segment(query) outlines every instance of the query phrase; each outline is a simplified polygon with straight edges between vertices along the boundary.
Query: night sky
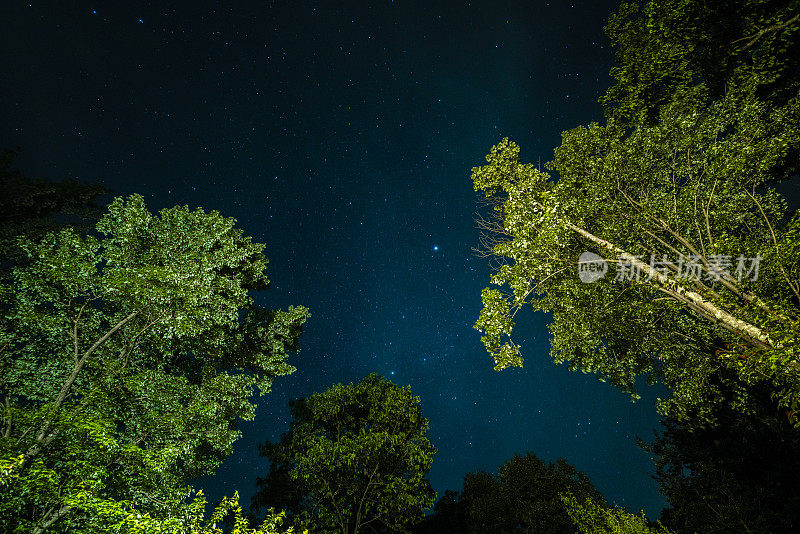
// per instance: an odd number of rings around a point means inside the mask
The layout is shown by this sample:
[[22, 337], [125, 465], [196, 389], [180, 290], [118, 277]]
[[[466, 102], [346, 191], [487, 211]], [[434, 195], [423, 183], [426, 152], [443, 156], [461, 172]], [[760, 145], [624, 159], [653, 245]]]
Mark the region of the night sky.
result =
[[435, 490], [461, 489], [464, 472], [495, 469], [516, 453], [533, 452], [547, 461], [562, 457], [586, 473], [607, 499], [656, 516], [664, 504], [650, 475], [653, 469], [649, 455], [636, 447], [635, 436], [650, 439], [658, 423], [650, 390], [639, 403], [591, 375], [572, 373], [550, 361], [546, 315], [519, 314], [517, 340], [523, 345], [526, 367], [496, 373], [473, 325], [481, 308], [480, 291], [488, 282], [489, 262], [472, 253], [480, 235], [473, 220], [480, 207], [470, 179], [470, 168], [482, 164], [491, 146], [507, 136], [523, 146], [523, 160], [549, 162], [563, 130], [603, 119], [597, 99], [611, 83], [612, 49], [601, 29], [617, 2], [307, 2], [119, 2], [3, 1], [0, 10], [0, 147], [22, 146], [17, 165], [26, 175], [100, 183], [119, 195], [140, 192], [152, 211], [182, 203], [235, 217], [246, 234], [267, 245], [272, 286], [257, 302], [274, 307], [305, 304], [312, 313], [301, 339], [301, 352], [290, 359], [299, 371], [276, 380], [272, 392], [261, 399], [255, 421], [242, 424], [243, 436], [216, 475], [197, 482], [213, 500], [238, 489], [245, 505], [255, 490], [255, 477], [267, 473], [269, 463], [258, 457], [257, 444], [288, 429], [288, 401], [376, 372], [420, 396], [437, 452], [430, 478]]

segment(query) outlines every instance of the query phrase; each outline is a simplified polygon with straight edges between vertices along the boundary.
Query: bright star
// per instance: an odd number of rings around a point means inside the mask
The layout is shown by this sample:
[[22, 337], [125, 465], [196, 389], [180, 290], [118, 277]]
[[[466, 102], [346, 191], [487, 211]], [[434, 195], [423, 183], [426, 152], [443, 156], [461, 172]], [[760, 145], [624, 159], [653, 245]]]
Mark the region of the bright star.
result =
[[434, 245], [433, 249], [434, 251], [438, 251], [439, 249], [438, 245]]

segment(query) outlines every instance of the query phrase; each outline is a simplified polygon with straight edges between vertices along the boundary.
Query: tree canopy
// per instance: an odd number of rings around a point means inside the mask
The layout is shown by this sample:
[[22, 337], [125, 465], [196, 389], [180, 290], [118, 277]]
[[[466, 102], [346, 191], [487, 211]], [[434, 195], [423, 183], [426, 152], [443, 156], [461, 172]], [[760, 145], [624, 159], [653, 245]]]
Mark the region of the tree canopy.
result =
[[0, 189], [4, 192], [0, 199], [0, 254], [2, 254], [2, 276], [7, 276], [12, 264], [21, 259], [21, 251], [15, 246], [17, 237], [23, 235], [32, 240], [38, 240], [46, 233], [70, 224], [82, 232], [90, 230], [104, 211], [98, 204], [100, 197], [108, 192], [105, 188], [68, 179], [56, 182], [39, 178], [31, 178], [12, 166], [21, 152], [20, 148], [0, 150]]
[[[785, 200], [771, 187], [778, 180], [790, 178], [800, 140], [800, 97], [794, 77], [781, 82], [796, 89], [779, 104], [759, 96], [766, 81], [762, 71], [740, 59], [718, 98], [702, 77], [670, 85], [670, 77], [650, 85], [669, 87], [669, 93], [650, 103], [639, 89], [611, 91], [618, 105], [609, 112], [626, 118], [567, 130], [547, 167], [558, 179], [520, 160], [520, 147], [506, 138], [491, 149], [486, 165], [472, 169], [474, 186], [494, 202], [494, 216], [480, 222], [485, 232], [486, 253], [501, 260], [490, 282], [507, 290], [488, 288], [483, 291], [484, 306], [476, 325], [498, 369], [522, 364], [520, 346], [510, 337], [516, 312], [529, 303], [536, 310], [552, 312], [552, 357], [557, 362], [568, 362], [572, 368], [595, 373], [633, 395], [636, 376], [643, 374], [670, 387], [674, 396], [660, 404], [662, 411], [685, 416], [689, 407], [716, 402], [721, 394], [708, 378], [723, 367], [735, 368], [742, 383], [770, 382], [782, 406], [793, 416], [799, 406], [798, 309], [800, 302], [800, 214], [788, 210]], [[622, 84], [640, 59], [633, 49], [644, 24], [662, 28], [662, 33], [647, 30], [656, 43], [671, 36], [680, 19], [671, 19], [679, 5], [649, 3], [635, 23], [621, 24], [622, 18], [637, 14], [626, 6], [610, 25], [623, 45], [623, 64], [616, 72]], [[576, 275], [583, 252], [607, 275], [588, 284]], [[657, 119], [652, 123], [631, 110], [636, 107], [654, 109]], [[674, 49], [688, 56], [674, 65], [694, 72], [686, 46]]]
[[652, 524], [643, 513], [636, 515], [616, 506], [612, 507], [603, 506], [589, 497], [582, 502], [569, 492], [561, 496], [562, 501], [568, 512], [569, 516], [577, 528], [577, 532], [581, 534], [671, 534], [662, 524]]
[[778, 190], [800, 176], [800, 0], [642, 0], [622, 3], [605, 28], [616, 49], [613, 84], [600, 99], [606, 120], [566, 130], [545, 170], [524, 160], [521, 147], [506, 137], [490, 148], [485, 164], [472, 168], [471, 181], [492, 208], [480, 224], [484, 255], [497, 260], [475, 326], [498, 371], [523, 364], [523, 348], [515, 332], [515, 317], [523, 309], [551, 314], [551, 359], [605, 380], [636, 398], [639, 377], [668, 386], [670, 397], [657, 401], [665, 429], [641, 447], [655, 455], [656, 479], [669, 504], [657, 524], [606, 502], [585, 474], [563, 459], [548, 463], [531, 453], [508, 460], [495, 473], [468, 472], [461, 492], [447, 491], [427, 518], [423, 516], [436, 499], [428, 477], [435, 452], [418, 397], [376, 374], [291, 402], [292, 425], [279, 441], [259, 446], [270, 465], [245, 517], [235, 494], [206, 513], [206, 496], [187, 485], [190, 479], [213, 473], [241, 437], [237, 422], [255, 418], [257, 396], [269, 392], [276, 378], [296, 371], [290, 360], [310, 313], [301, 305], [278, 311], [256, 305], [255, 294], [269, 287], [265, 249], [219, 212], [176, 206], [152, 214], [139, 194], [113, 200], [101, 217], [96, 204], [105, 189], [72, 181], [31, 180], [10, 166], [17, 151], [0, 151], [0, 419], [0, 532], [268, 534], [491, 533], [667, 534], [671, 532], [795, 532], [800, 519], [800, 213]]
[[272, 461], [268, 477], [257, 480], [261, 490], [253, 498], [253, 510], [271, 506], [285, 509], [301, 525], [316, 533], [403, 532], [422, 518], [423, 512], [433, 504], [435, 495], [426, 476], [431, 466], [435, 449], [426, 436], [429, 422], [421, 414], [418, 397], [411, 395], [410, 388], [400, 388], [373, 373], [356, 384], [340, 385], [291, 403], [292, 421], [288, 432], [282, 435], [279, 443], [264, 443], [260, 453]]
[[141, 513], [164, 519], [177, 515], [188, 492], [184, 479], [211, 472], [230, 451], [238, 435], [236, 420], [254, 418], [253, 393], [267, 393], [274, 378], [295, 370], [287, 361], [309, 313], [304, 307], [291, 307], [285, 312], [257, 308], [249, 291], [268, 288], [262, 244], [255, 243], [221, 214], [179, 206], [151, 215], [140, 195], [115, 199], [97, 225], [98, 235], [82, 236], [70, 227], [46, 234], [40, 241], [18, 240], [27, 260], [14, 269], [12, 280], [3, 290], [0, 366], [3, 423], [0, 450], [10, 464], [19, 461], [15, 476], [0, 487], [0, 522], [7, 531], [24, 532], [54, 529], [76, 532], [103, 530], [102, 516], [86, 512], [94, 502], [127, 502]]
[[434, 533], [440, 534], [455, 533], [481, 534], [490, 532], [499, 534], [524, 533], [537, 534], [578, 532], [561, 497], [562, 494], [570, 494], [582, 500], [591, 499], [605, 505], [605, 500], [585, 475], [563, 459], [559, 459], [555, 462], [545, 462], [531, 452], [523, 456], [516, 455], [501, 466], [497, 475], [481, 471], [466, 474], [464, 478], [464, 489], [461, 493], [448, 491], [438, 502], [434, 513], [414, 531], [419, 534]]

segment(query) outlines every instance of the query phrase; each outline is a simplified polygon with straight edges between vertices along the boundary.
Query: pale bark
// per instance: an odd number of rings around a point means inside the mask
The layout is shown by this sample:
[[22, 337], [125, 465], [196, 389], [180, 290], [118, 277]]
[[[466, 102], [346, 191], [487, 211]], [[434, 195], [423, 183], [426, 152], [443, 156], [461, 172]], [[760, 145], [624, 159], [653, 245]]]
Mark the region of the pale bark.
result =
[[56, 510], [52, 509], [44, 516], [42, 522], [31, 531], [35, 534], [40, 534], [48, 529], [65, 515], [72, 508], [68, 506], [64, 505]]
[[[591, 233], [569, 222], [564, 222], [568, 227], [580, 235], [618, 255], [622, 259], [643, 272], [658, 284], [660, 288], [675, 299], [685, 303], [693, 310], [706, 319], [736, 333], [751, 345], [764, 349], [781, 348], [759, 327], [734, 316], [726, 310], [716, 305], [698, 293], [684, 287], [676, 280], [667, 276], [634, 256], [618, 246]], [[795, 371], [800, 370], [800, 363], [792, 361], [786, 365]]]

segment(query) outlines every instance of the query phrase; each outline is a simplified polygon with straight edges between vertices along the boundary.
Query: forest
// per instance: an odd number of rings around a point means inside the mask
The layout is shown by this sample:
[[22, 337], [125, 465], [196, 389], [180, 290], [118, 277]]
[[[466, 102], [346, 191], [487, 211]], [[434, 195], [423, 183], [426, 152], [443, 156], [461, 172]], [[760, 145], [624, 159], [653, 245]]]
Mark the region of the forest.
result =
[[637, 402], [641, 382], [660, 385], [669, 393], [652, 406], [662, 421], [658, 435], [636, 439], [639, 448], [654, 457], [653, 475], [667, 504], [656, 519], [605, 497], [585, 473], [562, 457], [552, 462], [523, 449], [492, 471], [465, 472], [462, 489], [436, 494], [428, 478], [433, 465], [448, 452], [432, 443], [422, 397], [379, 371], [291, 401], [288, 431], [258, 447], [270, 470], [251, 474], [257, 490], [248, 504], [235, 492], [214, 503], [192, 482], [214, 473], [235, 450], [241, 423], [254, 420], [273, 386], [305, 363], [296, 357], [315, 304], [268, 308], [256, 296], [269, 292], [267, 246], [212, 203], [151, 211], [143, 194], [122, 195], [86, 181], [33, 178], [15, 166], [20, 150], [8, 147], [0, 159], [0, 311], [0, 531], [11, 533], [185, 533], [189, 534], [568, 533], [596, 534], [789, 533], [800, 531], [800, 42], [800, 2], [771, 0], [623, 2], [603, 27], [614, 47], [613, 83], [599, 99], [605, 118], [565, 130], [548, 163], [538, 163], [517, 142], [505, 136], [463, 165], [464, 185], [476, 194], [475, 255], [492, 268], [472, 330], [486, 348], [486, 365], [503, 374], [532, 356], [514, 330], [523, 317], [547, 315], [551, 364], [590, 374]]

